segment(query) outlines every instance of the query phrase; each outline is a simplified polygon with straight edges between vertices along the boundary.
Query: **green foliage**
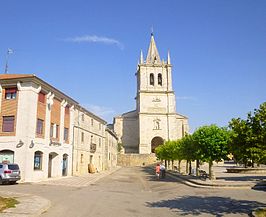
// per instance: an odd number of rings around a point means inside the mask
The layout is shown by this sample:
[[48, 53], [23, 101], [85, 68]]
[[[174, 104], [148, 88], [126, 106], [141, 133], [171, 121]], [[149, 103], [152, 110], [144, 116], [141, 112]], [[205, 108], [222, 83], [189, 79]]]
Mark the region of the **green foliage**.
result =
[[0, 212], [1, 212], [6, 209], [9, 208], [13, 208], [17, 205], [15, 204], [19, 204], [19, 203], [16, 199], [12, 198], [8, 198], [0, 197]]
[[123, 144], [122, 143], [118, 143], [117, 146], [117, 150], [119, 154], [123, 148]]
[[179, 159], [179, 141], [167, 141], [162, 145], [158, 146], [155, 150], [156, 156], [161, 160], [175, 160]]
[[233, 119], [229, 122], [229, 126], [232, 130], [232, 143], [230, 147], [236, 161], [247, 165], [248, 161], [250, 161], [253, 163], [266, 163], [266, 102], [261, 104], [259, 109], [255, 109], [253, 114], [249, 113], [246, 120], [242, 120], [241, 118]]
[[198, 151], [198, 158], [206, 162], [219, 161], [226, 158], [226, 156], [228, 153], [228, 144], [230, 140], [230, 133], [224, 128], [219, 128], [219, 127], [215, 125], [211, 125], [209, 126], [204, 126], [199, 128], [193, 133], [193, 137], [194, 145], [197, 147]]
[[186, 134], [180, 141], [179, 158], [181, 160], [186, 159], [184, 160], [193, 161], [199, 159], [200, 159], [200, 152], [199, 147], [195, 144], [194, 140], [193, 135]]

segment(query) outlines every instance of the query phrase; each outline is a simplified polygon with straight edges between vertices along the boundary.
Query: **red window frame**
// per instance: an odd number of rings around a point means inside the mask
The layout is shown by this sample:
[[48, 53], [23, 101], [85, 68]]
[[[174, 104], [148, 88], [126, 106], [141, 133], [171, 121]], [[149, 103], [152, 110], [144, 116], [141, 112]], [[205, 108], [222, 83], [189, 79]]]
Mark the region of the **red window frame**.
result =
[[13, 116], [3, 116], [3, 121], [2, 132], [14, 132], [14, 127], [15, 117]]

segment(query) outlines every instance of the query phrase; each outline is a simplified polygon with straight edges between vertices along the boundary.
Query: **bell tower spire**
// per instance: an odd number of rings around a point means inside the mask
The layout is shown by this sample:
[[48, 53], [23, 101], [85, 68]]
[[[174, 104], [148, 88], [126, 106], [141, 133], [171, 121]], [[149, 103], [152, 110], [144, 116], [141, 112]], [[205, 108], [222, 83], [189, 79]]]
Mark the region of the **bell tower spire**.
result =
[[140, 64], [143, 64], [144, 62], [143, 57], [143, 53], [141, 49], [140, 56]]
[[171, 64], [170, 55], [169, 49], [168, 51], [167, 60], [167, 64]]
[[152, 64], [156, 63], [160, 64], [161, 62], [158, 50], [156, 46], [155, 40], [154, 38], [153, 31], [151, 34], [151, 38], [149, 47], [148, 52], [146, 59], [146, 63], [148, 64]]

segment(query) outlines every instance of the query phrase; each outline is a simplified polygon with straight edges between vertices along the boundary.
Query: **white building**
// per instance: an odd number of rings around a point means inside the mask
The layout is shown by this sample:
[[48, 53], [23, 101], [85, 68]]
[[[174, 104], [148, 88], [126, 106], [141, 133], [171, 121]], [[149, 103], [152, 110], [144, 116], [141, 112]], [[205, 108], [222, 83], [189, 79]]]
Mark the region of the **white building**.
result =
[[176, 113], [176, 103], [175, 94], [172, 85], [172, 67], [169, 52], [166, 62], [160, 58], [155, 42], [153, 34], [152, 33], [147, 56], [144, 62], [142, 51], [136, 73], [137, 81], [136, 110], [125, 113], [120, 116], [114, 118], [114, 129], [125, 149], [125, 153], [131, 153], [148, 154], [153, 153], [157, 146], [168, 140], [175, 140], [183, 137], [186, 132], [188, 132], [188, 118], [180, 114]]
[[103, 159], [105, 155], [106, 122], [100, 118], [83, 108], [74, 100], [60, 91], [34, 75], [28, 74], [0, 74], [0, 162], [7, 161], [19, 164], [21, 171], [22, 181], [32, 181], [43, 180], [52, 177], [68, 176], [74, 174], [84, 174], [82, 171], [88, 172], [88, 163], [92, 163], [99, 170], [108, 167]]

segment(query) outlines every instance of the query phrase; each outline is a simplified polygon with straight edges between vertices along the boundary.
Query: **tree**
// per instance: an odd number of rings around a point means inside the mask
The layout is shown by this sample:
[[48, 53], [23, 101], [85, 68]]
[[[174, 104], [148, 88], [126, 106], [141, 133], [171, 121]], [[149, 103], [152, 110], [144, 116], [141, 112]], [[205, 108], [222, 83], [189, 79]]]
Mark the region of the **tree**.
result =
[[158, 146], [155, 150], [156, 156], [161, 160], [172, 161], [172, 165], [173, 165], [173, 161], [178, 159], [179, 155], [178, 151], [179, 147], [178, 149], [179, 144], [178, 141], [167, 141], [162, 145]]
[[187, 160], [187, 163], [188, 161], [190, 165], [189, 169], [189, 173], [191, 173], [191, 161], [197, 160], [196, 173], [198, 176], [198, 171], [200, 155], [200, 151], [196, 144], [195, 143], [193, 139], [193, 135], [186, 134], [180, 141], [180, 149], [179, 153], [181, 161], [183, 159]]
[[211, 126], [204, 126], [197, 129], [193, 134], [193, 139], [194, 143], [198, 146], [199, 150], [200, 158], [204, 161], [209, 163], [209, 177], [210, 179], [214, 179], [214, 175], [212, 169], [213, 161], [217, 161], [217, 162], [223, 159], [225, 159], [228, 153], [228, 144], [230, 140], [230, 134], [227, 129], [218, 127], [219, 126], [213, 125], [209, 125]]
[[232, 130], [232, 143], [230, 147], [236, 161], [242, 163], [247, 166], [248, 162], [251, 162], [251, 166], [254, 167], [254, 163], [266, 163], [266, 102], [261, 104], [259, 109], [255, 109], [253, 114], [249, 112], [246, 121], [239, 118], [233, 119], [229, 122], [229, 126]]

